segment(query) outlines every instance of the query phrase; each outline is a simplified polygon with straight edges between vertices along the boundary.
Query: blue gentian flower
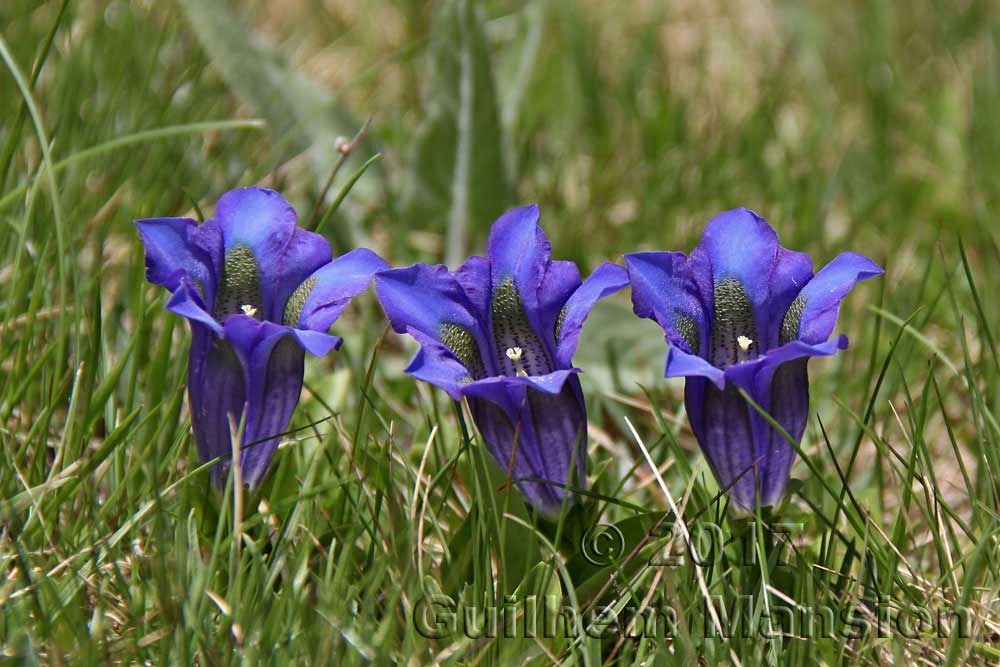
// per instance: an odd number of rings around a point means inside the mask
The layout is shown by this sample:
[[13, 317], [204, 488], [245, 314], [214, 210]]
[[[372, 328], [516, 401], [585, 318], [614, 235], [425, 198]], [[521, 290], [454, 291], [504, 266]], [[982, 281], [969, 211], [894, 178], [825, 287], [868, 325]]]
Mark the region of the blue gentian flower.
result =
[[845, 251], [814, 275], [810, 256], [781, 247], [776, 233], [765, 220], [746, 208], [721, 213], [706, 225], [700, 244], [687, 257], [681, 252], [643, 252], [625, 255], [635, 314], [655, 320], [664, 330], [668, 348], [665, 377], [686, 376], [685, 405], [692, 429], [721, 487], [730, 487], [730, 496], [739, 509], [752, 511], [758, 501], [761, 507], [776, 505], [783, 498], [795, 452], [791, 444], [742, 398], [737, 388], [743, 390], [798, 442], [805, 429], [809, 399], [806, 363], [809, 357], [832, 355], [848, 346], [846, 335], [831, 337], [841, 301], [857, 282], [882, 274], [883, 270], [867, 257]]
[[[395, 331], [411, 335], [422, 345], [405, 372], [445, 390], [456, 402], [466, 397], [475, 422], [489, 451], [504, 471], [511, 470], [514, 479], [532, 478], [582, 486], [586, 483], [586, 410], [576, 369], [571, 362], [584, 321], [597, 300], [626, 286], [629, 280], [623, 267], [604, 263], [584, 283], [574, 262], [550, 260], [550, 245], [538, 222], [537, 205], [510, 210], [492, 225], [486, 257], [472, 256], [453, 273], [444, 266], [415, 265], [376, 274], [376, 293]], [[518, 486], [527, 500], [545, 516], [557, 514], [567, 492], [558, 485], [522, 481]]]
[[166, 309], [189, 319], [192, 331], [187, 390], [199, 456], [205, 461], [224, 457], [211, 471], [217, 484], [224, 480], [231, 460], [231, 423], [243, 424], [240, 468], [244, 482], [255, 486], [263, 477], [299, 399], [303, 378], [305, 350], [319, 357], [340, 346], [343, 340], [326, 332], [352, 298], [365, 290], [375, 272], [389, 266], [369, 249], [356, 249], [331, 261], [331, 248], [323, 236], [298, 228], [296, 212], [277, 192], [254, 187], [231, 190], [219, 199], [215, 217], [200, 225], [188, 218], [154, 218], [135, 221], [145, 248], [147, 280], [173, 292]]

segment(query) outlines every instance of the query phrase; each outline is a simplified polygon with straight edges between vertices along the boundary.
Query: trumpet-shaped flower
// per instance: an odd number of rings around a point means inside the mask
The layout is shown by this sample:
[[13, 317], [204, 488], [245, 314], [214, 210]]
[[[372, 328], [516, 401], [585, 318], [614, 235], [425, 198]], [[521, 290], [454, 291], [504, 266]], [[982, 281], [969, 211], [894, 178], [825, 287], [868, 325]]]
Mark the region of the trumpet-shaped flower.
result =
[[457, 270], [419, 264], [376, 274], [376, 293], [395, 331], [411, 335], [422, 345], [406, 370], [408, 374], [442, 388], [456, 401], [465, 396], [476, 424], [489, 451], [504, 470], [510, 470], [514, 479], [534, 478], [558, 483], [519, 482], [519, 489], [536, 509], [549, 516], [557, 513], [567, 494], [562, 486], [574, 481], [581, 486], [586, 482], [586, 410], [576, 368], [571, 363], [584, 320], [597, 300], [628, 285], [625, 269], [613, 264], [603, 264], [584, 282], [574, 262], [550, 260], [550, 245], [538, 222], [538, 209], [534, 205], [510, 210], [492, 225], [486, 257], [472, 256]]
[[298, 228], [296, 212], [276, 191], [251, 187], [230, 191], [219, 199], [215, 217], [200, 225], [188, 218], [154, 218], [135, 221], [145, 248], [147, 279], [172, 291], [167, 309], [190, 320], [192, 334], [188, 376], [189, 405], [199, 456], [206, 461], [222, 457], [212, 472], [217, 483], [225, 479], [232, 455], [231, 424], [244, 423], [239, 466], [244, 482], [255, 486], [263, 477], [300, 397], [306, 351], [319, 357], [340, 346], [342, 339], [326, 333], [352, 298], [365, 290], [373, 274], [388, 265], [370, 250], [356, 249], [331, 261], [331, 248], [323, 236]]
[[857, 282], [884, 273], [872, 260], [852, 252], [842, 253], [814, 275], [809, 255], [781, 248], [777, 235], [766, 221], [745, 208], [722, 213], [707, 224], [699, 245], [687, 256], [679, 252], [642, 252], [625, 255], [635, 314], [655, 321], [663, 328], [668, 346], [665, 377], [686, 376], [685, 405], [691, 427], [720, 485], [729, 488], [732, 501], [744, 511], [781, 502], [796, 452], [787, 439], [741, 396], [741, 388], [798, 443], [805, 430], [809, 402], [807, 366], [808, 357], [832, 355], [848, 346], [844, 334], [831, 338], [841, 301]]

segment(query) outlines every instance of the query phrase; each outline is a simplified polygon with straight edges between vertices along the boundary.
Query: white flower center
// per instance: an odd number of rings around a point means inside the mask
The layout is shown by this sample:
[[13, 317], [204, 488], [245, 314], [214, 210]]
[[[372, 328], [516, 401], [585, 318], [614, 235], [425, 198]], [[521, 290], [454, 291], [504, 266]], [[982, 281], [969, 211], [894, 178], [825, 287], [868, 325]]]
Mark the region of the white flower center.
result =
[[527, 374], [523, 367], [522, 360], [523, 351], [521, 347], [514, 346], [506, 349], [505, 353], [506, 357], [512, 361], [515, 367], [517, 376], [526, 376]]
[[253, 317], [256, 313], [258, 309], [252, 305], [248, 304], [241, 305], [242, 312], [249, 317]]
[[749, 351], [754, 342], [750, 337], [743, 335], [739, 335], [736, 340], [739, 349], [736, 351], [737, 363], [741, 363], [745, 362], [749, 359], [750, 353]]

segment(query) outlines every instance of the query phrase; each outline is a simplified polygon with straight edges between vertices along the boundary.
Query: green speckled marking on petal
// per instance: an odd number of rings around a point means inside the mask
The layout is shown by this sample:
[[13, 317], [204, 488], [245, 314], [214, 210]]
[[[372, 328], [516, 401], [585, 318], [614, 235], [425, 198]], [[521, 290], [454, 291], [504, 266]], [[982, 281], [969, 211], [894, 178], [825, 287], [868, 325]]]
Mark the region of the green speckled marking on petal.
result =
[[299, 285], [289, 298], [286, 304], [283, 317], [283, 324], [290, 326], [297, 326], [300, 317], [305, 304], [312, 290], [318, 282], [317, 277], [311, 276]]
[[[522, 370], [529, 375], [543, 375], [552, 371], [552, 364], [539, 337], [528, 322], [520, 296], [512, 278], [507, 277], [494, 289], [492, 311], [493, 329], [498, 367], [504, 375], [515, 376]], [[516, 363], [506, 355], [507, 350], [520, 347], [523, 352]]]
[[805, 299], [800, 293], [793, 301], [783, 319], [779, 337], [779, 344], [782, 345], [798, 338], [798, 333], [801, 320], [805, 306]]
[[555, 328], [554, 332], [556, 341], [558, 342], [561, 334], [562, 329], [568, 309], [568, 307], [564, 306], [559, 313], [555, 324]]
[[465, 383], [485, 377], [485, 370], [478, 344], [472, 334], [461, 326], [451, 323], [443, 323], [440, 328], [441, 341], [462, 363], [470, 373], [467, 380], [463, 379]]
[[214, 318], [221, 322], [230, 315], [243, 312], [242, 308], [245, 304], [256, 309], [255, 317], [259, 319], [263, 318], [260, 279], [257, 262], [249, 247], [238, 243], [226, 254], [219, 289], [213, 311]]
[[690, 353], [698, 355], [700, 351], [700, 333], [696, 321], [691, 316], [682, 314], [677, 317], [674, 324], [675, 328], [687, 345]]
[[738, 340], [742, 335], [756, 344], [759, 339], [752, 305], [745, 289], [738, 280], [730, 278], [718, 282], [714, 288], [714, 312], [710, 362], [716, 367], [725, 368], [746, 359], [756, 357], [758, 350], [758, 344], [753, 345], [748, 351], [742, 350]]

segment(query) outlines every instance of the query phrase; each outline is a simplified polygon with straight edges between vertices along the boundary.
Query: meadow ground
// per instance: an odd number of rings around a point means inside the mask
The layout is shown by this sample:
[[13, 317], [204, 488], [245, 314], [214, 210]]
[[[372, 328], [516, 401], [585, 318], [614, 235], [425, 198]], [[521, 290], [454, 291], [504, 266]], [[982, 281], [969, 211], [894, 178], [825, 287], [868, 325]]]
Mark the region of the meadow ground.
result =
[[[551, 0], [528, 2], [290, 0], [233, 4], [218, 0], [6, 0], [0, 6], [0, 662], [6, 664], [463, 664], [684, 665], [991, 664], [1000, 661], [1000, 423], [1000, 244], [1000, 6], [991, 0], [841, 3]], [[709, 217], [745, 205], [771, 221], [787, 247], [809, 251], [818, 267], [845, 249], [865, 253], [887, 268], [885, 277], [861, 284], [845, 302], [837, 328], [851, 337], [850, 351], [811, 362], [812, 406], [791, 496], [780, 513], [758, 523], [731, 519], [685, 419], [681, 381], [662, 379], [665, 344], [657, 326], [632, 316], [627, 290], [601, 303], [587, 323], [577, 357], [589, 410], [590, 501], [555, 525], [536, 520], [483, 449], [465, 413], [442, 392], [402, 374], [413, 342], [390, 332], [372, 292], [357, 298], [333, 329], [347, 340], [340, 352], [309, 362], [302, 402], [265, 484], [253, 494], [215, 490], [194, 452], [185, 392], [189, 328], [164, 308], [165, 292], [146, 283], [136, 217], [208, 214], [226, 189], [257, 183], [281, 190], [311, 227], [319, 224], [338, 254], [365, 244], [396, 265], [457, 260], [482, 249], [490, 222], [508, 206], [536, 201], [557, 257], [577, 261], [584, 272], [636, 249], [691, 250]], [[341, 166], [335, 137], [356, 134], [371, 115], [371, 126]]]

